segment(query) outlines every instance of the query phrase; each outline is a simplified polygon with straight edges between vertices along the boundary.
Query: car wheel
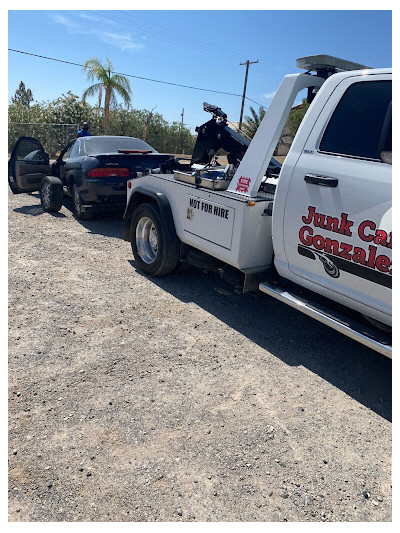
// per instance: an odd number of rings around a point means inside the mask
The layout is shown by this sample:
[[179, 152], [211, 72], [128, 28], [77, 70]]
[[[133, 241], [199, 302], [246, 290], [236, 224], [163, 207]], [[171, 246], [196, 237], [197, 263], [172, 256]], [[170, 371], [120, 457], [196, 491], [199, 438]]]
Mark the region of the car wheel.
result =
[[134, 211], [131, 224], [131, 244], [134, 257], [136, 262], [141, 270], [147, 274], [153, 276], [159, 276], [169, 274], [177, 267], [179, 260], [180, 246], [180, 242], [175, 233], [172, 236], [163, 225], [161, 219], [158, 209], [154, 205], [148, 204], [141, 204]]
[[79, 219], [83, 220], [87, 220], [92, 218], [92, 214], [84, 212], [82, 209], [82, 202], [78, 188], [76, 184], [74, 182], [72, 189], [72, 197], [74, 206], [75, 216]]
[[45, 212], [57, 212], [61, 209], [62, 205], [63, 197], [63, 186], [61, 181], [59, 178], [52, 176], [47, 176], [42, 179], [40, 190], [40, 198], [42, 207]]

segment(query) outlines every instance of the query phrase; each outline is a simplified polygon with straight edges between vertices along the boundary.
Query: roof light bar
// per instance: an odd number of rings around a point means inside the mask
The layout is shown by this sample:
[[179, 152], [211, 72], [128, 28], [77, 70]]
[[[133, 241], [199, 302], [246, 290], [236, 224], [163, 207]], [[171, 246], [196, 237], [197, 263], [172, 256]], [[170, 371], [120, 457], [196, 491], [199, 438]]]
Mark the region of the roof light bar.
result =
[[328, 70], [330, 71], [339, 72], [357, 70], [371, 69], [372, 67], [367, 66], [346, 60], [328, 55], [314, 55], [312, 56], [307, 56], [296, 59], [296, 68], [312, 71]]

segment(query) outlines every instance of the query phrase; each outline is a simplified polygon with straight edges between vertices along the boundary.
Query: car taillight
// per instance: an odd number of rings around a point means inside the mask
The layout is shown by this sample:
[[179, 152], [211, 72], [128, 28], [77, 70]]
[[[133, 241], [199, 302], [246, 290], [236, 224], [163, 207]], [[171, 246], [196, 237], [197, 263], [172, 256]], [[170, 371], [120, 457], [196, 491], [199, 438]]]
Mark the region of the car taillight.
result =
[[95, 168], [97, 169], [93, 169], [88, 172], [88, 177], [96, 177], [100, 178], [107, 177], [129, 177], [129, 169], [125, 168]]
[[130, 189], [131, 189], [132, 186], [131, 181], [128, 181], [127, 184], [127, 188]]

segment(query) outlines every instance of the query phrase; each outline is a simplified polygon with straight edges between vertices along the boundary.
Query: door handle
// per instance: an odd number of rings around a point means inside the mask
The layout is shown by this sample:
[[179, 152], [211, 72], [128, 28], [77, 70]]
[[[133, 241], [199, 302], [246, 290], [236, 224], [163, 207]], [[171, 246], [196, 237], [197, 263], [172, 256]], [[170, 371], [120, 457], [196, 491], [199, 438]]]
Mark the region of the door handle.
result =
[[337, 187], [338, 183], [338, 178], [333, 178], [331, 177], [312, 174], [306, 174], [303, 180], [307, 183], [319, 185], [329, 187]]

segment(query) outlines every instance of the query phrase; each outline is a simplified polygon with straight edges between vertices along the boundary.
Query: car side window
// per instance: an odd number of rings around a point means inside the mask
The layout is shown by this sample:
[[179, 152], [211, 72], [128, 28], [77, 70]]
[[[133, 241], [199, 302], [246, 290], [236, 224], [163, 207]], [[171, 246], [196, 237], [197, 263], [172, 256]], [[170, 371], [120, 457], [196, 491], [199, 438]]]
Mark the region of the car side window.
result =
[[62, 161], [65, 163], [68, 158], [70, 157], [71, 151], [71, 150], [74, 145], [71, 145], [65, 152], [62, 157]]
[[20, 141], [16, 155], [16, 160], [22, 160], [28, 162], [45, 162], [49, 160], [46, 155], [40, 147], [38, 143], [27, 139]]
[[85, 156], [87, 155], [86, 140], [84, 137], [80, 143], [79, 142], [80, 148], [80, 156]]
[[357, 82], [350, 86], [343, 95], [332, 115], [320, 142], [319, 151], [329, 154], [352, 156], [358, 158], [377, 160], [381, 160], [380, 149], [382, 142], [382, 131], [392, 98], [392, 83], [388, 80]]
[[74, 157], [79, 157], [79, 143], [75, 141], [71, 148], [69, 157], [73, 158]]

